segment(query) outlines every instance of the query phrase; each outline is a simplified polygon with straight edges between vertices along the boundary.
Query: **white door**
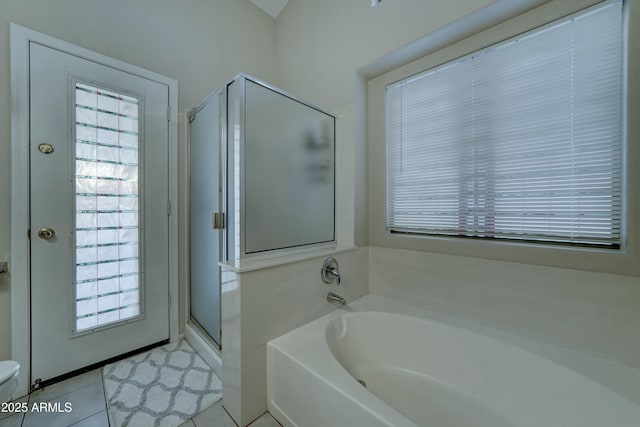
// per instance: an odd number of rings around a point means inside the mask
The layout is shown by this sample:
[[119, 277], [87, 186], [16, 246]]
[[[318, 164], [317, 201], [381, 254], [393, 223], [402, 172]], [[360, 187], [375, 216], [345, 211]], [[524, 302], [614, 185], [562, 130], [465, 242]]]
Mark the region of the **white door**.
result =
[[31, 42], [30, 47], [30, 200], [32, 366], [31, 381], [47, 380], [169, 338], [168, 233], [168, 86], [126, 72]]

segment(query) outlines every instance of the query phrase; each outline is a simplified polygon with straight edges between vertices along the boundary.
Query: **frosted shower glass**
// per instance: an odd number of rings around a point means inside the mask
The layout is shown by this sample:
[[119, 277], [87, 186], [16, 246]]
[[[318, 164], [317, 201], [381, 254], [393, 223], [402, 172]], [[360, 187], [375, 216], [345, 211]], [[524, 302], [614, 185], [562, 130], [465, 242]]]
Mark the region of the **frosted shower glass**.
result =
[[222, 184], [220, 180], [221, 173], [220, 110], [220, 96], [216, 95], [192, 116], [189, 123], [189, 143], [190, 171], [189, 175], [190, 205], [190, 315], [210, 336], [217, 343], [221, 343], [220, 269], [217, 262], [221, 260], [221, 232], [212, 228], [212, 214], [222, 210], [221, 201]]
[[256, 83], [246, 80], [245, 97], [245, 217], [245, 254], [334, 241], [334, 118], [322, 112]]

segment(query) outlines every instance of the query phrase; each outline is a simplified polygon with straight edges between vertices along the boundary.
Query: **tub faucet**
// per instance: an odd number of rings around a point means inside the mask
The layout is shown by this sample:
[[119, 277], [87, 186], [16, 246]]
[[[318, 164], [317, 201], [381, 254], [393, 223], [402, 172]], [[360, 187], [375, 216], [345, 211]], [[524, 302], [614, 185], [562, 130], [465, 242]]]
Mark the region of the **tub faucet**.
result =
[[323, 263], [321, 271], [321, 275], [322, 279], [325, 283], [329, 284], [335, 281], [338, 286], [341, 282], [341, 276], [339, 272], [339, 267], [336, 259], [332, 257], [328, 257]]
[[332, 303], [335, 302], [339, 303], [344, 306], [345, 305], [347, 304], [346, 300], [342, 297], [332, 292], [329, 292], [327, 295], [327, 301]]

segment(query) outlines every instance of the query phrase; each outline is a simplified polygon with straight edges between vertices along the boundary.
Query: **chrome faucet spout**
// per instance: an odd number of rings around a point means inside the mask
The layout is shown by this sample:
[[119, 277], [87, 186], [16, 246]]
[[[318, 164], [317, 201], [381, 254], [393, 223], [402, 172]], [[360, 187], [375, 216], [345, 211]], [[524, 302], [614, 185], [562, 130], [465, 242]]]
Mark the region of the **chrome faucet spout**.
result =
[[332, 292], [329, 292], [327, 295], [327, 301], [332, 303], [337, 302], [335, 303], [339, 303], [344, 306], [345, 305], [347, 304], [346, 300], [342, 297]]

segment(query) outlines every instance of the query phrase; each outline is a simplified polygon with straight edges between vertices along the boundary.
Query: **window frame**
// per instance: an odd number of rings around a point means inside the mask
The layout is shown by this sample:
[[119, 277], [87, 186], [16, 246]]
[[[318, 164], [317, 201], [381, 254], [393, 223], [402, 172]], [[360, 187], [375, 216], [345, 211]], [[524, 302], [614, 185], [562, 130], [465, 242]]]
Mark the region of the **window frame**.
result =
[[[70, 176], [74, 177], [71, 189], [73, 196], [73, 204], [76, 215], [73, 222], [75, 231], [73, 259], [71, 276], [74, 284], [71, 304], [73, 308], [71, 326], [72, 336], [76, 337], [143, 319], [145, 315], [144, 298], [145, 287], [142, 272], [143, 263], [144, 225], [144, 113], [145, 98], [144, 94], [132, 92], [100, 82], [87, 80], [77, 76], [70, 76], [69, 81], [71, 120], [73, 160], [71, 164]], [[79, 247], [77, 218], [78, 208], [77, 181], [78, 177], [77, 164], [78, 159], [77, 152], [79, 140], [78, 134], [78, 126], [85, 126], [79, 123], [77, 115], [78, 108], [86, 108], [77, 102], [77, 91], [83, 87], [96, 90], [99, 99], [100, 91], [106, 91], [118, 96], [135, 99], [137, 114], [136, 120], [137, 124], [136, 146], [137, 158], [135, 185], [135, 197], [137, 201], [136, 218], [136, 273], [132, 274], [137, 278], [137, 286], [135, 290], [137, 297], [137, 314], [101, 323], [99, 319], [101, 313], [96, 309], [96, 325], [85, 327], [79, 327], [79, 319], [84, 316], [78, 316], [78, 269], [80, 265], [77, 261]], [[98, 287], [94, 296], [84, 298], [98, 300], [102, 296]], [[113, 114], [113, 111], [108, 111], [96, 107], [96, 113]], [[104, 143], [96, 138], [96, 148]], [[95, 280], [96, 284], [105, 279], [97, 276]], [[119, 301], [117, 311], [120, 311], [124, 308]], [[122, 263], [122, 258], [108, 261]], [[101, 126], [96, 123], [95, 127], [96, 133]], [[118, 239], [117, 246], [123, 244]], [[121, 290], [119, 296], [127, 292]], [[124, 148], [118, 143], [119, 150]], [[100, 264], [97, 258], [94, 264]], [[121, 129], [113, 130], [121, 133]], [[96, 180], [101, 178], [96, 174]], [[101, 246], [96, 243], [96, 249]], [[94, 211], [98, 214], [99, 208]], [[96, 200], [98, 195], [96, 191]]]
[[[401, 219], [394, 220], [394, 214], [402, 216], [403, 198], [394, 198], [394, 203], [387, 204], [387, 229], [392, 233], [427, 235], [442, 235], [463, 238], [490, 239], [572, 246], [599, 247], [607, 249], [617, 249], [621, 246], [619, 242], [624, 236], [620, 236], [622, 204], [625, 200], [620, 200], [622, 187], [622, 178], [613, 173], [611, 180], [612, 189], [610, 194], [611, 200], [611, 239], [587, 234], [581, 234], [582, 229], [577, 230], [580, 237], [573, 238], [574, 228], [562, 230], [554, 234], [535, 231], [531, 228], [540, 224], [534, 221], [518, 231], [495, 228], [502, 218], [496, 215], [496, 206], [500, 200], [489, 195], [496, 194], [497, 182], [494, 175], [500, 171], [495, 169], [495, 157], [504, 155], [498, 148], [480, 137], [469, 146], [494, 153], [488, 156], [489, 160], [482, 159], [478, 162], [470, 158], [464, 148], [454, 144], [445, 154], [453, 162], [457, 157], [458, 169], [458, 186], [456, 191], [454, 182], [449, 182], [452, 188], [446, 194], [452, 197], [457, 190], [457, 211], [452, 206], [447, 217], [433, 217], [434, 212], [426, 216], [423, 222], [414, 217], [412, 225], [403, 225]], [[406, 102], [429, 102], [428, 98], [418, 94], [416, 99], [415, 90], [425, 84], [431, 86], [434, 78], [440, 82], [436, 91], [449, 92], [449, 88], [473, 87], [472, 71], [476, 66], [485, 67], [496, 62], [493, 51], [500, 51], [502, 47], [512, 48], [527, 39], [539, 40], [538, 35], [544, 38], [547, 31], [563, 34], [580, 30], [571, 26], [573, 20], [604, 9], [604, 16], [619, 16], [624, 12], [622, 0], [609, 0], [533, 29], [513, 38], [491, 45], [467, 55], [393, 83], [386, 87], [386, 112], [387, 134], [386, 139], [388, 167], [399, 161], [412, 161], [401, 155], [405, 142], [416, 148], [416, 143], [423, 144], [416, 139], [403, 136], [405, 119], [397, 119], [398, 108], [413, 116], [414, 110], [404, 110], [407, 106], [403, 98], [408, 97], [412, 98]], [[434, 108], [439, 112], [441, 103], [454, 105], [455, 110], [461, 109], [461, 114], [478, 113], [475, 109], [467, 110], [469, 99], [464, 100], [451, 94], [444, 98], [439, 94], [440, 102], [425, 111], [426, 114], [435, 113]], [[622, 157], [621, 152], [624, 148], [625, 142], [621, 131], [618, 139], [613, 140], [610, 146], [614, 170], [621, 174]], [[402, 175], [396, 173], [387, 172], [387, 199], [397, 191], [404, 195]], [[500, 77], [501, 69], [497, 68], [489, 81], [495, 90], [503, 86]], [[493, 95], [480, 90], [478, 94], [480, 102], [494, 101]], [[473, 179], [469, 179], [469, 173], [461, 172], [474, 170], [478, 167], [486, 167], [485, 172], [479, 176], [475, 174]], [[616, 86], [616, 104], [622, 107], [623, 86]], [[619, 114], [610, 117], [616, 125], [616, 129], [621, 130], [622, 121]], [[471, 117], [453, 118], [457, 126], [464, 126]], [[414, 124], [415, 118], [407, 124], [409, 130], [417, 131], [426, 129]], [[481, 192], [469, 191], [469, 184], [475, 185], [475, 181], [480, 181]], [[425, 171], [425, 175], [421, 175], [415, 178], [430, 181], [432, 175]], [[554, 145], [560, 149], [567, 145], [569, 141], [556, 141]], [[451, 128], [447, 134], [454, 138], [460, 130]], [[453, 69], [456, 77], [441, 77], [448, 76], [445, 70]], [[431, 197], [430, 192], [409, 195]], [[424, 148], [419, 156], [428, 156], [428, 148]], [[477, 206], [478, 203], [486, 208], [468, 209], [472, 205]], [[519, 62], [509, 62], [507, 66], [516, 66]], [[607, 36], [616, 34], [607, 28]], [[458, 225], [441, 225], [452, 221]], [[610, 41], [625, 42], [617, 37]], [[549, 203], [558, 203], [556, 199], [550, 198]], [[515, 182], [502, 180], [502, 183], [512, 184]], [[431, 147], [430, 141], [424, 141], [427, 147]], [[414, 216], [416, 211], [411, 211], [407, 215]], [[523, 57], [516, 57], [515, 61], [521, 61]], [[619, 186], [615, 186], [614, 182], [620, 182]], [[572, 220], [580, 220], [576, 217], [572, 216]], [[512, 163], [508, 166], [521, 166]], [[544, 74], [537, 78], [546, 78]], [[577, 113], [584, 112], [578, 108]], [[427, 158], [420, 157], [422, 162]], [[584, 143], [579, 139], [578, 144]], [[569, 162], [562, 165], [569, 166]]]
[[423, 52], [424, 56], [379, 75], [369, 77], [367, 84], [367, 98], [369, 161], [369, 239], [371, 245], [508, 261], [612, 273], [640, 275], [640, 208], [635, 183], [640, 181], [640, 173], [628, 165], [640, 164], [640, 152], [634, 143], [640, 136], [640, 125], [626, 118], [639, 116], [640, 85], [628, 77], [640, 72], [640, 58], [637, 52], [640, 47], [640, 32], [637, 28], [640, 23], [640, 3], [636, 0], [625, 0], [623, 5], [625, 50], [623, 54], [624, 68], [623, 72], [624, 96], [623, 139], [629, 143], [624, 144], [623, 161], [623, 183], [622, 241], [619, 249], [559, 245], [545, 242], [509, 241], [490, 239], [461, 238], [456, 236], [392, 233], [386, 230], [386, 158], [385, 89], [388, 85], [462, 57], [594, 6], [608, 2], [600, 0], [585, 0], [577, 1], [554, 0], [448, 46], [431, 52]]

